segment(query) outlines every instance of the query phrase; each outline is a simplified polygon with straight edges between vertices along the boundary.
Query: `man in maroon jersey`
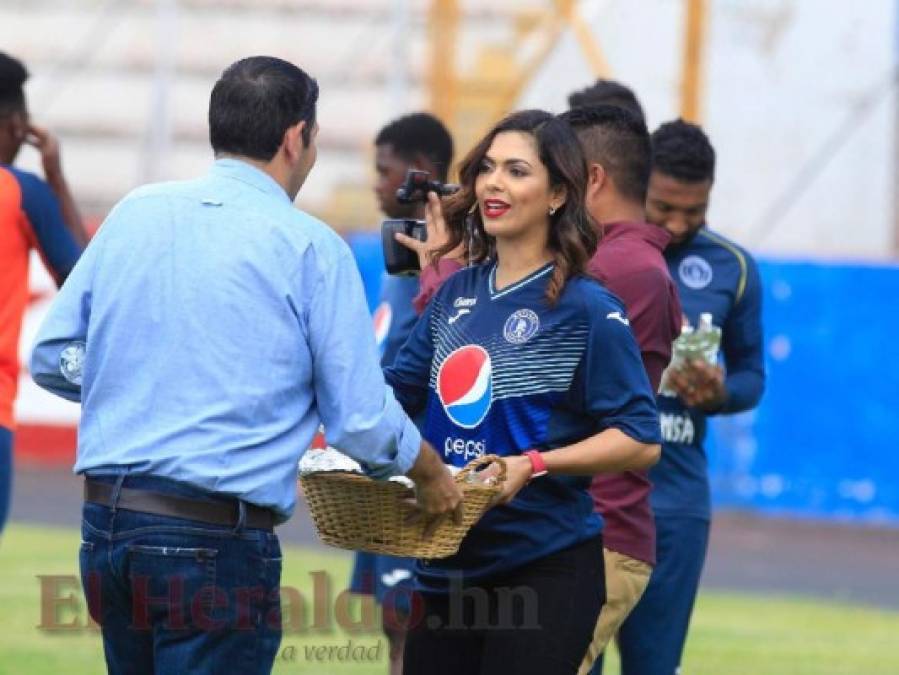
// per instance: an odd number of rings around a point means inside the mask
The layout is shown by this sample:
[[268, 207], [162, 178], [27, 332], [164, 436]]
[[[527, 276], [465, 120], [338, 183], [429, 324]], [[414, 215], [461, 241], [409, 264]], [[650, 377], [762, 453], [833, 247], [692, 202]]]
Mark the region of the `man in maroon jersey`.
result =
[[[675, 285], [669, 274], [662, 252], [670, 237], [661, 229], [645, 222], [644, 206], [651, 165], [650, 137], [642, 119], [623, 107], [600, 105], [574, 108], [560, 116], [574, 128], [583, 146], [589, 169], [586, 201], [588, 210], [602, 230], [602, 240], [587, 269], [624, 301], [629, 322], [639, 345], [643, 361], [653, 389], [657, 391], [663, 371], [670, 361], [673, 340], [679, 335], [681, 323], [681, 310]], [[649, 500], [651, 484], [645, 471], [595, 476], [591, 489], [595, 506], [605, 521], [603, 533], [605, 552], [607, 595], [590, 647], [579, 670], [580, 675], [588, 673], [608, 642], [636, 604], [646, 587], [655, 561], [655, 527]]]

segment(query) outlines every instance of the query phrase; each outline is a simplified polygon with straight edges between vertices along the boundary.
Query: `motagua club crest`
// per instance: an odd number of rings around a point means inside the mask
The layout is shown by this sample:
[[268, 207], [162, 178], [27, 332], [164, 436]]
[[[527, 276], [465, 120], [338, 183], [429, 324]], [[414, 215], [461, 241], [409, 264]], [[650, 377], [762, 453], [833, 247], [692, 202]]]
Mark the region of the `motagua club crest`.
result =
[[511, 314], [504, 324], [503, 334], [506, 341], [512, 344], [523, 344], [530, 340], [538, 331], [540, 326], [539, 319], [536, 313], [529, 309], [519, 309]]

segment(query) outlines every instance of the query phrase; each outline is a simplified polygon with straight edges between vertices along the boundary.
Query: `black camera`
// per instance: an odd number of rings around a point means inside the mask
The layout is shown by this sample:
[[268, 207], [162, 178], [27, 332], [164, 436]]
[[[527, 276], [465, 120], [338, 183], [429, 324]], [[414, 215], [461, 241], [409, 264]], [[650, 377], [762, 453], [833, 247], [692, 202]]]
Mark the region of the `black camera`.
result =
[[[414, 219], [389, 219], [382, 222], [381, 228], [383, 252], [387, 274], [405, 276], [416, 275], [421, 271], [417, 253], [397, 242], [394, 236], [398, 232], [422, 241], [426, 241], [427, 234], [425, 221]], [[426, 203], [428, 192], [434, 192], [440, 196], [446, 196], [454, 193], [459, 189], [458, 185], [441, 183], [440, 181], [430, 180], [430, 174], [425, 171], [410, 169], [407, 173], [405, 182], [396, 192], [397, 201], [404, 204]]]
[[426, 241], [426, 223], [420, 220], [412, 219], [390, 219], [383, 221], [381, 228], [382, 245], [387, 273], [391, 275], [408, 276], [416, 275], [421, 271], [417, 253], [396, 241], [394, 235], [399, 232], [422, 241]]
[[458, 191], [459, 185], [445, 184], [436, 180], [430, 180], [430, 174], [426, 171], [409, 169], [404, 184], [398, 189], [396, 195], [397, 201], [403, 204], [410, 204], [418, 202], [427, 203], [427, 196], [429, 192], [434, 192], [441, 197], [450, 195]]

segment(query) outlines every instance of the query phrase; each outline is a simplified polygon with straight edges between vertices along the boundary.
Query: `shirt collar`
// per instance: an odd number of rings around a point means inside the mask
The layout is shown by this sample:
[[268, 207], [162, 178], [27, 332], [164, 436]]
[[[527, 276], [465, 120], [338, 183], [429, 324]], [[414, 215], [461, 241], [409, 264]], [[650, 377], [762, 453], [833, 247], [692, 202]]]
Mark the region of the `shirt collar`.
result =
[[655, 246], [660, 250], [664, 250], [669, 243], [671, 238], [669, 233], [662, 227], [643, 222], [639, 222], [617, 221], [619, 222], [604, 223], [602, 227], [603, 239], [608, 240], [622, 236], [637, 236]]
[[222, 158], [216, 160], [210, 171], [213, 175], [237, 180], [265, 193], [284, 200], [289, 204], [291, 201], [285, 190], [267, 173], [244, 161], [234, 158]]

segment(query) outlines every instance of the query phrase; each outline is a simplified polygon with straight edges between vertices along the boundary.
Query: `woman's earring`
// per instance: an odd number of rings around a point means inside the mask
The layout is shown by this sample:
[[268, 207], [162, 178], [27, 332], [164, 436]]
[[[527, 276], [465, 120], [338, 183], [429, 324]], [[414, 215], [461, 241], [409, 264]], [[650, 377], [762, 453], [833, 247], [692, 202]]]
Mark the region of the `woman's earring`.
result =
[[548, 212], [550, 216], [553, 216], [557, 210], [556, 207], [550, 207]]

